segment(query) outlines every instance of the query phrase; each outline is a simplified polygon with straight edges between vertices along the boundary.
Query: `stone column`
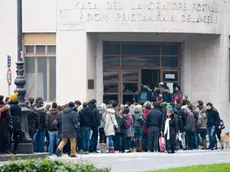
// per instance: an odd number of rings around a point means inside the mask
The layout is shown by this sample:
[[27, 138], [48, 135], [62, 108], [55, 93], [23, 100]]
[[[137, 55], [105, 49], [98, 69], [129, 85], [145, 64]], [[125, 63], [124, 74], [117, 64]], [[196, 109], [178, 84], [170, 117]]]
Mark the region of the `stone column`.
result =
[[220, 36], [220, 111], [221, 118], [225, 119], [227, 122], [228, 114], [229, 96], [229, 36], [228, 32], [227, 27], [224, 27], [222, 34]]
[[103, 50], [103, 45], [101, 40], [100, 39], [97, 43], [97, 48], [96, 65], [96, 95], [97, 103], [99, 106], [102, 102], [103, 104], [103, 52], [102, 54]]
[[181, 86], [182, 90], [185, 95], [189, 95], [188, 96], [191, 101], [192, 96], [191, 91], [192, 93], [191, 87], [192, 83], [191, 74], [192, 76], [191, 65], [191, 44], [187, 41], [183, 43], [182, 44], [182, 48], [181, 46], [182, 51], [181, 60]]

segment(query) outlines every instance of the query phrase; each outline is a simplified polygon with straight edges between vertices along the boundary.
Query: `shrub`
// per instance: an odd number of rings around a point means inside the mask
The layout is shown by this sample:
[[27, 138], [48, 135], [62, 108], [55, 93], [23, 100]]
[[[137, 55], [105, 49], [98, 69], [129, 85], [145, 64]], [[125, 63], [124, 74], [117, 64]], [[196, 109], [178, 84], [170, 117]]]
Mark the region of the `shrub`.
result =
[[0, 168], [0, 172], [110, 172], [110, 169], [99, 169], [92, 165], [83, 163], [75, 164], [71, 164], [65, 163], [61, 161], [54, 161], [46, 159], [44, 160], [35, 160], [21, 161], [17, 161], [7, 164], [6, 164], [1, 167]]

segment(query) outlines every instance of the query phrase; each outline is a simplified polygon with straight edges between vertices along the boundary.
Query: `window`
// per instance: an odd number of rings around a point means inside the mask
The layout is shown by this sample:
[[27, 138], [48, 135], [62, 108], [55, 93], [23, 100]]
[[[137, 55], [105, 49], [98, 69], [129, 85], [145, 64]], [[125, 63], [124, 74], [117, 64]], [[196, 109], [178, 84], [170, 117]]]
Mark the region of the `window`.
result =
[[[56, 97], [56, 56], [55, 58], [56, 50], [56, 46], [52, 45], [53, 46], [38, 45], [40, 46], [26, 46], [24, 47], [25, 51], [25, 73], [26, 83], [25, 87], [27, 91], [26, 94], [26, 98], [33, 97], [33, 98], [40, 97], [47, 101], [55, 101]], [[36, 50], [33, 53], [32, 50]]]
[[122, 54], [127, 55], [159, 55], [160, 53], [160, 45], [144, 44], [122, 44]]

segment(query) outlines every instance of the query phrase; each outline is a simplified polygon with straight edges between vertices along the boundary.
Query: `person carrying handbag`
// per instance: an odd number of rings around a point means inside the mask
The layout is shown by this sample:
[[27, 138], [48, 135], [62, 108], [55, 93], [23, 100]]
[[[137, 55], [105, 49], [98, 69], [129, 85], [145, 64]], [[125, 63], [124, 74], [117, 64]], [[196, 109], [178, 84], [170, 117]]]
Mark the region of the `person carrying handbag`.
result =
[[115, 135], [115, 129], [119, 127], [118, 126], [117, 122], [115, 118], [115, 111], [112, 106], [108, 106], [105, 114], [105, 126], [104, 130], [107, 137], [108, 137], [109, 145], [109, 153], [113, 153], [115, 152], [114, 147], [113, 135], [114, 137]]

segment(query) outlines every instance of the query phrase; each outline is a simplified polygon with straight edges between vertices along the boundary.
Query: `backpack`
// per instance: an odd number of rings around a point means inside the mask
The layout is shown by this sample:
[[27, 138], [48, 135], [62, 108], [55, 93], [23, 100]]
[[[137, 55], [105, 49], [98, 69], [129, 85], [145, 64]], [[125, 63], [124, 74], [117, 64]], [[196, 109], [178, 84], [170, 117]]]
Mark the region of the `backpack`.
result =
[[148, 101], [148, 99], [147, 92], [143, 91], [140, 96], [140, 102], [144, 103], [144, 102]]
[[141, 115], [140, 118], [139, 116], [137, 120], [138, 122], [141, 126], [145, 124], [145, 121]]
[[126, 116], [128, 117], [124, 118], [124, 125], [125, 129], [126, 129], [130, 128], [131, 124], [131, 117], [130, 116]]

